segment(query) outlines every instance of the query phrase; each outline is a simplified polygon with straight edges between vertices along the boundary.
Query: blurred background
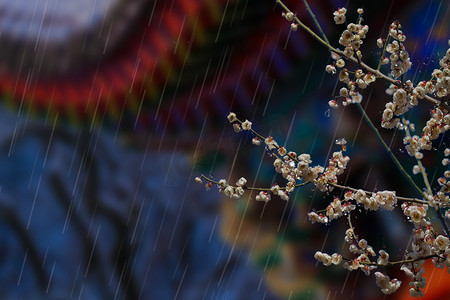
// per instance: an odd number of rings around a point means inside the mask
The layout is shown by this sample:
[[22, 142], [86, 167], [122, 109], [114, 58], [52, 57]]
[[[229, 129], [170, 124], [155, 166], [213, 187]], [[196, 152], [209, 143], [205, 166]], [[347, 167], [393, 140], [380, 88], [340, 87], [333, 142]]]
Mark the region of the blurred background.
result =
[[[252, 194], [235, 201], [195, 183], [194, 178], [202, 173], [216, 179], [225, 178], [232, 182], [243, 176], [256, 186], [269, 186], [281, 179], [274, 176], [271, 160], [261, 147], [252, 146], [250, 134], [235, 134], [225, 117], [232, 111], [253, 122], [253, 127], [263, 135], [273, 135], [279, 143], [298, 153], [310, 153], [314, 164], [323, 164], [335, 149], [334, 140], [345, 136], [351, 160], [347, 172], [340, 177], [346, 184], [369, 190], [395, 189], [399, 195], [416, 197], [353, 106], [332, 111], [326, 103], [339, 93], [337, 79], [323, 71], [331, 59], [328, 51], [302, 31], [292, 32], [275, 1], [247, 0], [96, 0], [30, 0], [12, 1], [0, 0], [0, 143], [0, 236], [2, 299], [405, 299], [409, 299], [407, 283], [393, 296], [382, 295], [372, 276], [317, 264], [313, 257], [317, 249], [330, 253], [344, 251], [345, 222], [336, 221], [330, 226], [310, 224], [305, 213], [326, 207], [333, 195], [324, 195], [308, 187], [296, 191], [289, 202], [275, 198], [267, 204], [257, 203]], [[338, 7], [348, 7], [347, 20], [356, 21], [356, 8], [364, 7], [364, 22], [371, 28], [362, 48], [364, 60], [375, 66], [379, 57], [376, 41], [394, 20], [399, 20], [407, 37], [406, 44], [414, 65], [407, 78], [414, 80], [426, 79], [447, 49], [449, 7], [445, 0], [373, 1], [310, 0], [310, 5], [331, 42], [336, 45], [343, 28], [333, 24], [332, 14]], [[362, 213], [354, 218], [360, 234], [376, 249], [385, 249], [398, 260], [409, 245], [411, 227], [398, 213]], [[428, 268], [425, 299], [443, 299], [450, 296], [448, 274]], [[365, 91], [363, 104], [377, 125], [387, 99], [381, 81]], [[414, 164], [401, 149], [401, 134], [382, 130], [383, 135], [409, 171]], [[314, 26], [301, 1], [285, 2], [308, 26]], [[423, 160], [438, 178], [441, 153], [433, 152]], [[432, 106], [410, 115], [421, 129]], [[389, 269], [388, 275], [407, 281], [398, 270]], [[448, 144], [448, 137], [442, 137], [441, 144]]]

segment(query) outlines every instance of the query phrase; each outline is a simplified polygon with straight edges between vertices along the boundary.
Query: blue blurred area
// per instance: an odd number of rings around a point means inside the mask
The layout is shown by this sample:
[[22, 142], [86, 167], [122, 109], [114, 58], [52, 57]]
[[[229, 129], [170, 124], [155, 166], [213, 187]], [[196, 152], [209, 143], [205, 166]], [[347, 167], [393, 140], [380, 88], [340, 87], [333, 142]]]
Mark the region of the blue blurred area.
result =
[[30, 121], [2, 111], [1, 117], [0, 154], [0, 246], [1, 259], [0, 280], [3, 287], [0, 293], [1, 299], [220, 299], [271, 299], [270, 293], [261, 284], [262, 279], [251, 266], [246, 264], [246, 254], [233, 250], [217, 235], [219, 194], [205, 192], [203, 187], [195, 184], [193, 179], [192, 158], [189, 154], [178, 151], [146, 152], [128, 147], [108, 133], [97, 130], [48, 126], [39, 122]]

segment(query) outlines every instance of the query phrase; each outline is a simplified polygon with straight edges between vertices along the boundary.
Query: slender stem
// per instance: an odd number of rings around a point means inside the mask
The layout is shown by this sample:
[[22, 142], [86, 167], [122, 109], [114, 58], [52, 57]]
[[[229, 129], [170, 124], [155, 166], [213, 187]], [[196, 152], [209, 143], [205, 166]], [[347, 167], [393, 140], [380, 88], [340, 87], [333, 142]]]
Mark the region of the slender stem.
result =
[[[432, 192], [425, 169], [422, 163], [421, 164], [421, 160], [416, 158], [416, 160], [423, 178], [424, 183], [426, 187], [427, 191], [429, 195], [432, 195]], [[405, 130], [404, 128], [407, 137], [411, 138], [410, 132], [407, 125], [405, 125]]]
[[[387, 265], [395, 265], [408, 263], [412, 263], [420, 261], [429, 259], [434, 258], [445, 259], [441, 256], [436, 254], [432, 255], [431, 255], [420, 257], [413, 259], [396, 261], [392, 262], [388, 262]], [[377, 266], [381, 267], [386, 266], [381, 264], [370, 262], [358, 262], [363, 265]], [[349, 262], [353, 261], [353, 259], [351, 259], [343, 257], [343, 259]]]
[[[246, 187], [242, 187], [247, 190], [266, 191], [271, 191], [271, 189], [270, 188], [256, 187], [250, 187], [244, 186]], [[212, 179], [202, 174], [200, 177], [201, 178], [202, 178], [213, 184], [215, 184], [219, 185], [219, 182]], [[295, 185], [294, 188], [296, 188], [307, 185], [307, 184], [311, 183], [310, 181], [306, 181]], [[279, 187], [280, 190], [284, 190], [287, 188], [285, 187]], [[231, 186], [234, 188], [236, 188], [236, 186], [230, 185]]]
[[350, 230], [351, 228], [351, 232], [352, 234], [354, 239], [357, 241], [358, 239], [354, 231], [354, 228], [351, 221], [351, 214], [350, 212], [347, 216], [347, 220], [349, 225]]
[[[253, 129], [252, 128], [249, 130], [264, 142], [266, 139], [267, 138], [257, 132]], [[289, 156], [291, 159], [298, 163], [299, 162], [297, 158], [293, 156]], [[274, 144], [273, 146], [278, 150], [281, 148], [278, 144]], [[240, 119], [236, 118], [236, 122], [240, 123], [242, 125], [243, 122]], [[273, 152], [273, 153], [276, 157], [281, 159], [281, 158], [277, 153]]]
[[432, 195], [432, 192], [430, 184], [428, 180], [428, 178], [424, 167], [421, 161], [422, 160], [417, 159], [417, 163], [420, 169], [425, 185], [427, 189], [427, 191], [429, 195]]
[[363, 108], [360, 103], [356, 103], [357, 106], [367, 123], [372, 130], [383, 147], [388, 153], [391, 158], [394, 162], [397, 167], [408, 181], [419, 194], [426, 200], [426, 196], [423, 192], [416, 184], [412, 179], [411, 177], [406, 171], [396, 157], [390, 148], [383, 139], [380, 134], [378, 130], [374, 125]]
[[[426, 187], [428, 195], [432, 195], [432, 191], [430, 183], [429, 183], [427, 174], [421, 160], [416, 158], [416, 160], [423, 178], [424, 183]], [[442, 215], [439, 208], [437, 209], [432, 206], [432, 208], [435, 212], [444, 230], [448, 237], [450, 231], [449, 230], [445, 219]], [[405, 130], [406, 136], [410, 138], [411, 136], [407, 125], [405, 125]]]
[[[299, 20], [297, 16], [294, 14], [294, 18], [295, 22], [299, 25], [305, 30], [318, 41], [330, 50], [334, 52], [338, 51], [336, 49], [330, 45], [331, 44], [320, 37], [307, 26]], [[276, 0], [277, 3], [288, 13], [293, 13], [281, 0]]]
[[317, 20], [315, 15], [312, 10], [311, 10], [307, 1], [305, 0], [303, 0], [303, 2], [309, 14], [312, 18], [314, 22], [315, 25], [319, 31], [323, 38], [326, 43], [330, 44], [329, 41], [321, 27], [319, 22]]
[[359, 240], [354, 231], [354, 228], [351, 221], [351, 213], [348, 213], [347, 218], [347, 219], [349, 226], [352, 230], [351, 232], [358, 248], [362, 251], [367, 260], [370, 262], [370, 257], [369, 259], [368, 251], [366, 249], [362, 249], [359, 245]]
[[379, 63], [377, 67], [377, 71], [379, 71], [385, 54], [387, 45], [389, 41], [390, 35], [388, 34], [385, 40], [385, 41], [382, 54], [381, 55]]
[[[421, 204], [428, 204], [428, 201], [422, 200], [415, 198], [411, 198], [399, 196], [396, 196], [397, 200], [404, 202], [409, 202]], [[328, 183], [332, 186], [343, 190], [350, 190], [355, 192], [359, 190], [358, 189], [347, 186], [340, 185], [336, 183]], [[375, 192], [363, 191], [367, 194], [371, 195], [375, 194]]]

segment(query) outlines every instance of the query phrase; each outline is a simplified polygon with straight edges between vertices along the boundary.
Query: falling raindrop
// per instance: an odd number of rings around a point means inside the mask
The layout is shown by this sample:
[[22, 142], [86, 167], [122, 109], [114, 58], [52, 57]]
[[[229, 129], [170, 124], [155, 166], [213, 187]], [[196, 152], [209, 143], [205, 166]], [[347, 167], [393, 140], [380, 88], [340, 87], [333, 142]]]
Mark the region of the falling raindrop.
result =
[[330, 109], [327, 109], [324, 114], [324, 116], [328, 118], [329, 116], [330, 118]]

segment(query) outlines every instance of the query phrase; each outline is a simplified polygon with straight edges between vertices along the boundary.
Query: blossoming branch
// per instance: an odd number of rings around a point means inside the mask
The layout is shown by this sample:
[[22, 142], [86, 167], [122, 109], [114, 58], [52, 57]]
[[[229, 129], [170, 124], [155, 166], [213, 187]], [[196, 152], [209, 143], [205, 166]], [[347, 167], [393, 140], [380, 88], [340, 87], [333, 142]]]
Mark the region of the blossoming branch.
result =
[[[227, 117], [236, 132], [247, 131], [253, 134], [252, 143], [257, 146], [264, 145], [267, 152], [274, 158], [273, 165], [275, 172], [281, 174], [286, 182], [268, 187], [252, 187], [247, 185], [247, 179], [241, 177], [234, 185], [223, 179], [216, 181], [203, 175], [194, 179], [200, 183], [205, 182], [207, 190], [216, 185], [219, 191], [232, 198], [244, 197], [246, 191], [258, 191], [254, 200], [268, 202], [274, 196], [288, 201], [294, 189], [313, 184], [321, 193], [339, 189], [343, 191], [343, 197], [334, 197], [325, 208], [308, 212], [308, 218], [313, 223], [329, 223], [341, 217], [346, 216], [348, 228], [344, 236], [351, 258], [338, 253], [329, 254], [317, 251], [314, 257], [326, 266], [342, 264], [348, 271], [361, 270], [367, 275], [375, 270], [376, 283], [385, 295], [397, 291], [401, 284], [400, 280], [390, 278], [386, 273], [386, 267], [398, 266], [410, 279], [410, 295], [422, 296], [426, 282], [423, 277], [425, 260], [431, 259], [436, 268], [448, 268], [450, 274], [450, 245], [448, 223], [450, 219], [450, 171], [449, 148], [435, 150], [443, 152], [444, 158], [441, 163], [446, 169], [436, 182], [437, 188], [433, 189], [422, 161], [424, 151], [432, 150], [434, 141], [450, 130], [449, 98], [450, 90], [450, 48], [439, 62], [439, 68], [432, 72], [429, 80], [414, 83], [403, 76], [413, 67], [409, 55], [404, 45], [406, 37], [398, 20], [392, 23], [385, 38], [378, 38], [377, 43], [381, 53], [377, 67], [371, 67], [364, 62], [361, 47], [370, 28], [363, 24], [363, 9], [357, 9], [358, 18], [355, 23], [347, 23], [347, 8], [340, 8], [332, 14], [336, 25], [347, 24], [338, 41], [344, 51], [331, 45], [306, 1], [303, 1], [320, 34], [307, 27], [281, 0], [275, 0], [283, 10], [282, 16], [290, 23], [291, 30], [296, 31], [301, 27], [329, 50], [334, 62], [324, 67], [327, 73], [337, 76], [342, 85], [337, 96], [327, 103], [336, 110], [341, 106], [356, 105], [370, 128], [418, 196], [414, 198], [400, 196], [394, 191], [369, 191], [339, 184], [339, 175], [343, 174], [350, 160], [346, 154], [346, 142], [344, 138], [336, 140], [338, 151], [334, 152], [326, 165], [312, 165], [311, 155], [304, 153], [298, 154], [281, 146], [270, 136], [265, 137], [254, 130], [249, 120], [242, 121], [232, 112]], [[367, 211], [389, 210], [400, 209], [406, 220], [412, 224], [412, 242], [401, 260], [393, 260], [385, 250], [375, 251], [367, 240], [358, 236], [357, 229], [352, 224], [352, 216], [358, 207]], [[383, 129], [396, 129], [404, 133], [403, 142], [406, 152], [416, 161], [412, 171], [407, 171], [384, 140], [362, 106], [364, 90], [377, 80], [385, 80], [389, 85], [386, 92], [390, 98], [385, 105], [380, 124]], [[433, 105], [429, 119], [419, 134], [414, 134], [416, 127], [406, 116], [407, 112], [422, 105], [424, 100]], [[415, 175], [421, 176], [425, 186], [420, 188], [414, 179]], [[435, 215], [439, 221], [440, 229], [433, 225], [431, 215]]]

